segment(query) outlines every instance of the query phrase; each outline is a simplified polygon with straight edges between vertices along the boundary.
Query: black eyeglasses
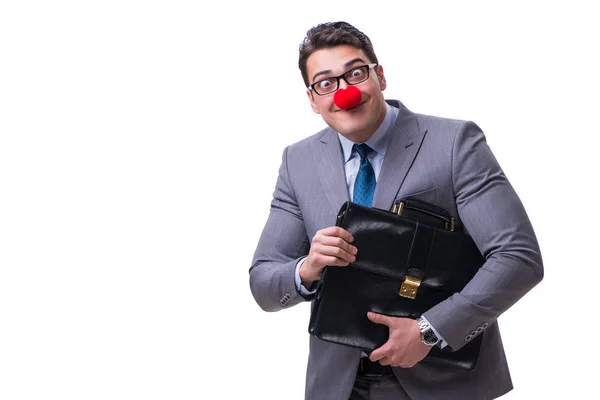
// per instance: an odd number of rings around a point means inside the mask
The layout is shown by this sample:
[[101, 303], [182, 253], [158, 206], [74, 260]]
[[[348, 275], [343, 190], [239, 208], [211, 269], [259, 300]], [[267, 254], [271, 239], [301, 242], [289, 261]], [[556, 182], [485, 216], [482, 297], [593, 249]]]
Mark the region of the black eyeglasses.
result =
[[355, 85], [365, 81], [369, 78], [369, 70], [378, 65], [379, 64], [373, 63], [352, 68], [339, 76], [327, 78], [316, 82], [309, 86], [309, 88], [319, 95], [326, 95], [335, 92], [339, 87], [339, 80], [342, 79], [349, 85]]

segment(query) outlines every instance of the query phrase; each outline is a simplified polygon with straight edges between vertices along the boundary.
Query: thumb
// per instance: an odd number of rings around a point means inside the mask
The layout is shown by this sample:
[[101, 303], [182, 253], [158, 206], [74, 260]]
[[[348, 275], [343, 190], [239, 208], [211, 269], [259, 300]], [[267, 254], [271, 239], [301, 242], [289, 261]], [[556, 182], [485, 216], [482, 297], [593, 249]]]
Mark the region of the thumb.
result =
[[391, 317], [376, 313], [372, 312], [368, 312], [367, 315], [368, 319], [377, 324], [385, 325], [389, 327], [391, 322]]

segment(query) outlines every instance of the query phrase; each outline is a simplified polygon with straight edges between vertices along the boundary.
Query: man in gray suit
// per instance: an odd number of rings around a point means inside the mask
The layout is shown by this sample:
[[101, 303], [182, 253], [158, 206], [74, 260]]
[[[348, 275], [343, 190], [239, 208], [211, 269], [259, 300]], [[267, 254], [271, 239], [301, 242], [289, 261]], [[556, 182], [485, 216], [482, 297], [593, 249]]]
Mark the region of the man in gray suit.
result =
[[[496, 319], [543, 278], [543, 267], [538, 244], [524, 208], [486, 143], [484, 135], [475, 123], [415, 114], [398, 101], [383, 99], [387, 81], [368, 37], [346, 22], [323, 23], [309, 30], [301, 46], [299, 63], [312, 109], [322, 116], [328, 127], [314, 135], [285, 148], [269, 216], [258, 244], [250, 271], [250, 287], [257, 302], [265, 311], [277, 311], [313, 299], [316, 285], [325, 267], [342, 268], [352, 262], [361, 250], [352, 245], [352, 235], [334, 225], [337, 212], [345, 201], [360, 198], [362, 203], [389, 210], [395, 199], [413, 197], [445, 208], [472, 237], [487, 261], [464, 289], [427, 311], [419, 321], [369, 313], [368, 318], [374, 323], [389, 326], [389, 341], [366, 357], [359, 349], [323, 341], [311, 336], [306, 385], [306, 399], [493, 399], [511, 390], [512, 385]], [[464, 371], [420, 362], [434, 345], [457, 350], [482, 333], [484, 339], [475, 369]], [[360, 90], [359, 102], [349, 108], [334, 100], [335, 93], [351, 86]]]

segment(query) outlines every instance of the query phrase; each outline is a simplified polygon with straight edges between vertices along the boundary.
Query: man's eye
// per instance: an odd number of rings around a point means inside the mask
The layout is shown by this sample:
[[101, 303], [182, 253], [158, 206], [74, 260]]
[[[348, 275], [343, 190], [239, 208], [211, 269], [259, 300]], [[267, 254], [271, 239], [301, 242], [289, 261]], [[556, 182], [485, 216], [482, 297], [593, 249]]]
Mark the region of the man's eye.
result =
[[351, 71], [351, 77], [354, 78], [358, 78], [363, 76], [364, 72], [362, 68], [358, 68]]
[[323, 89], [324, 90], [330, 88], [333, 83], [329, 80], [323, 80], [325, 81], [320, 81], [318, 84], [319, 89]]

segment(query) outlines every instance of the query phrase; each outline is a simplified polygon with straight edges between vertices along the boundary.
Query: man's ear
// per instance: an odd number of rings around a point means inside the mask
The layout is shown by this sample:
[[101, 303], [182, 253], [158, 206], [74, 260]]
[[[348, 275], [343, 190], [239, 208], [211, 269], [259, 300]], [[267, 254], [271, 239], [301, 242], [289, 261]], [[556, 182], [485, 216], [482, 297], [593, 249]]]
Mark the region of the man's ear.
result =
[[383, 68], [380, 64], [376, 68], [376, 72], [378, 79], [380, 85], [381, 91], [384, 91], [387, 86]]
[[314, 93], [309, 89], [308, 88], [306, 92], [309, 99], [309, 101], [311, 105], [311, 107], [315, 113], [320, 114], [320, 112], [318, 108], [314, 99]]

